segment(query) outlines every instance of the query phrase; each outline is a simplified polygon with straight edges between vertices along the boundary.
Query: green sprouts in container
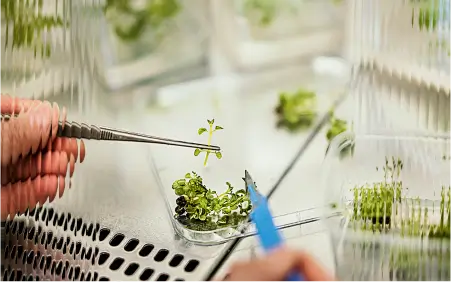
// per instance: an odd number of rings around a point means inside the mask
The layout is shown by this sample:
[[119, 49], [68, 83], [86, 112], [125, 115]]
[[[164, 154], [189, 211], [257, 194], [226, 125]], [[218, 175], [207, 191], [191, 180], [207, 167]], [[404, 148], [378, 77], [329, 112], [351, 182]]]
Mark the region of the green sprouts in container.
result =
[[422, 200], [419, 198], [408, 198], [404, 195], [406, 188], [400, 178], [403, 167], [403, 162], [399, 159], [393, 158], [386, 158], [385, 164], [382, 168], [384, 174], [383, 181], [357, 186], [351, 189], [353, 194], [352, 215], [351, 221], [354, 229], [377, 231], [391, 231], [399, 233], [402, 237], [407, 236], [413, 237], [450, 239], [451, 218], [450, 211], [450, 205], [451, 201], [450, 194], [450, 188], [442, 187], [439, 214], [439, 221], [433, 221], [434, 215], [436, 211], [435, 205], [429, 206], [424, 204], [426, 200]]
[[[187, 228], [198, 231], [211, 231], [226, 227], [234, 227], [247, 220], [249, 214], [252, 208], [252, 206], [248, 195], [246, 189], [235, 190], [233, 186], [227, 181], [225, 184], [227, 188], [224, 193], [218, 193], [206, 185], [200, 175], [193, 171], [186, 173], [184, 177], [173, 182], [172, 188], [178, 197], [176, 200], [175, 217], [179, 222]], [[209, 133], [208, 144], [210, 145], [213, 132], [224, 129], [218, 125], [214, 126], [214, 119], [208, 120], [209, 128], [198, 128], [198, 134]], [[203, 152], [207, 153], [203, 164], [206, 165], [208, 159], [208, 155], [213, 152], [196, 149], [194, 154], [196, 156]], [[220, 152], [215, 152], [216, 158], [221, 159]]]
[[156, 32], [160, 38], [163, 36], [162, 31], [163, 33], [162, 26], [177, 15], [181, 9], [180, 4], [178, 0], [146, 0], [142, 1], [130, 0], [107, 0], [103, 9], [109, 22], [113, 27], [116, 35], [122, 40], [128, 42], [137, 40], [143, 35], [146, 30], [151, 30]]
[[299, 130], [311, 127], [317, 116], [317, 100], [316, 93], [304, 89], [300, 89], [293, 93], [283, 92], [279, 94], [279, 103], [276, 108], [276, 113], [278, 117], [278, 126], [286, 128], [291, 131]]

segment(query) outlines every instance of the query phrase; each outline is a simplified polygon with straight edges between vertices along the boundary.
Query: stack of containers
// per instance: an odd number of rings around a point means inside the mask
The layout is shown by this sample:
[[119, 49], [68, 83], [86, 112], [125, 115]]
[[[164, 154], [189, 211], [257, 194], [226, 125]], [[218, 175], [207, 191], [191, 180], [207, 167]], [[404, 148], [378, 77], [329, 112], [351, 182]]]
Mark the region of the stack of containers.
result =
[[[450, 280], [450, 147], [449, 132], [450, 128], [449, 45], [449, 1], [353, 1], [352, 16], [355, 21], [349, 57], [354, 67], [350, 99], [355, 111], [351, 121], [353, 125], [353, 133], [347, 132], [341, 134], [332, 141], [324, 163], [322, 180], [327, 202], [325, 221], [331, 236], [338, 278], [342, 280]], [[330, 217], [331, 212], [342, 216]]]

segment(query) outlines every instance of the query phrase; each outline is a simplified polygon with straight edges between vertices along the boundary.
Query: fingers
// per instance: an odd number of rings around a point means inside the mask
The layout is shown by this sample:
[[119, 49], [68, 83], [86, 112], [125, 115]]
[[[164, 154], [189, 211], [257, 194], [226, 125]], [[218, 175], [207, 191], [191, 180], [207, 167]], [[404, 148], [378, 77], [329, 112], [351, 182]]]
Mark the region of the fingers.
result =
[[[15, 114], [19, 116], [13, 116], [7, 121], [2, 120], [1, 137], [1, 164], [4, 166], [16, 163], [19, 158], [30, 154], [34, 154], [49, 144], [55, 139], [58, 126], [60, 111], [56, 104], [51, 105], [49, 102], [33, 101], [24, 100], [3, 95], [1, 95], [1, 103], [2, 113]], [[65, 121], [65, 115], [61, 118]], [[65, 114], [65, 109], [62, 113]]]
[[65, 152], [55, 151], [57, 152], [48, 152], [41, 154], [37, 154], [33, 156], [29, 156], [24, 159], [19, 160], [16, 164], [2, 168], [1, 175], [2, 175], [1, 184], [4, 185], [8, 183], [14, 183], [20, 181], [24, 181], [29, 178], [33, 179], [38, 176], [43, 176], [47, 174], [52, 174], [65, 177], [69, 168], [69, 175], [72, 176], [75, 168], [75, 159]]
[[315, 260], [305, 253], [286, 249], [280, 249], [263, 258], [248, 262], [239, 263], [232, 266], [232, 267], [226, 280], [235, 281], [239, 280], [244, 281], [285, 281], [289, 274], [293, 272], [297, 272], [301, 274], [309, 281], [332, 281], [333, 277], [322, 268]]
[[59, 189], [59, 196], [62, 196], [64, 192], [65, 186], [64, 178], [53, 175], [46, 175], [44, 176], [39, 176], [34, 179], [30, 179], [12, 184], [2, 185], [1, 190], [1, 218], [3, 222], [9, 215], [13, 216], [18, 212], [22, 213], [26, 211], [27, 208], [34, 208], [38, 203], [41, 204], [45, 203], [48, 198], [51, 203], [53, 201]]

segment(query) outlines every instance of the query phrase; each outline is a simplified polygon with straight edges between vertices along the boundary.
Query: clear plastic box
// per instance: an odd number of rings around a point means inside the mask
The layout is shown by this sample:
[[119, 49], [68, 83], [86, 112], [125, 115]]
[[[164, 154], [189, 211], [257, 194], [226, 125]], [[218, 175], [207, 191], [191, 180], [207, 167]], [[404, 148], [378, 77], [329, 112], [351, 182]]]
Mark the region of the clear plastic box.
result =
[[199, 72], [207, 67], [207, 59], [209, 38], [207, 15], [207, 3], [203, 0], [187, 1], [174, 0], [164, 1], [149, 1], [129, 0], [120, 2], [92, 0], [87, 3], [74, 3], [79, 19], [80, 38], [83, 55], [87, 56], [96, 64], [95, 69], [96, 79], [107, 89], [115, 91], [149, 82], [160, 83], [166, 78], [170, 77], [173, 83], [174, 76], [178, 77]]
[[[177, 232], [188, 240], [200, 244], [216, 244], [225, 242], [239, 234], [240, 227], [217, 230], [199, 231], [186, 228], [174, 218], [177, 196], [172, 188], [173, 182], [184, 177], [188, 173], [194, 171], [203, 178], [203, 183], [220, 194], [227, 189], [226, 182], [230, 182], [236, 191], [245, 188], [243, 180], [245, 168], [253, 176], [261, 193], [266, 194], [271, 189], [299, 149], [320, 123], [334, 102], [344, 90], [343, 81], [334, 80], [326, 75], [315, 74], [311, 68], [303, 66], [280, 71], [251, 76], [238, 76], [226, 81], [214, 83], [209, 87], [200, 88], [193, 94], [163, 110], [154, 118], [149, 118], [154, 135], [171, 137], [201, 143], [207, 143], [207, 134], [198, 135], [198, 127], [208, 127], [207, 119], [215, 119], [215, 124], [225, 129], [213, 133], [212, 144], [221, 146], [222, 158], [218, 160], [214, 154], [210, 155], [207, 167], [203, 166], [205, 155], [194, 156], [194, 149], [179, 148], [164, 146], [153, 146], [149, 148], [149, 158], [158, 184], [165, 199], [170, 217]], [[284, 90], [291, 91], [301, 88], [315, 91], [317, 96], [317, 115], [311, 127], [294, 133], [277, 127], [277, 116], [274, 110], [278, 104], [279, 92]], [[189, 88], [184, 88], [186, 92], [190, 92]]]
[[[399, 137], [376, 135], [356, 136], [348, 131], [337, 136], [333, 141], [324, 163], [323, 186], [327, 201], [326, 215], [337, 212], [342, 215], [326, 218], [334, 249], [339, 280], [450, 280], [450, 239], [449, 235], [450, 205], [450, 163], [449, 159], [450, 147], [449, 136], [409, 136]], [[384, 177], [384, 166], [388, 175]]]
[[220, 48], [234, 67], [247, 70], [271, 65], [275, 65], [303, 57], [325, 55], [342, 56], [345, 30], [346, 1], [322, 0], [307, 0], [303, 1], [281, 0], [236, 0], [234, 1], [216, 1], [211, 2], [213, 12], [214, 32]]

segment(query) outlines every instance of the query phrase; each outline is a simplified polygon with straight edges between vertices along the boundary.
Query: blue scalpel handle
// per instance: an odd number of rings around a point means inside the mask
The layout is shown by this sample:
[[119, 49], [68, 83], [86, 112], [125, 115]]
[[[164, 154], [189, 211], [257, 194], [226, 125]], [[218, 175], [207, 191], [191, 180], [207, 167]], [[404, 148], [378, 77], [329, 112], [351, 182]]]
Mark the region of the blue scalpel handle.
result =
[[[266, 252], [271, 251], [283, 245], [283, 239], [277, 229], [273, 221], [273, 218], [270, 212], [267, 202], [266, 198], [262, 196], [256, 192], [252, 185], [248, 185], [248, 190], [250, 194], [250, 199], [254, 207], [253, 211], [251, 212], [250, 216], [256, 227], [259, 237], [261, 245]], [[303, 277], [299, 273], [293, 272], [288, 276], [286, 281], [305, 281]]]

